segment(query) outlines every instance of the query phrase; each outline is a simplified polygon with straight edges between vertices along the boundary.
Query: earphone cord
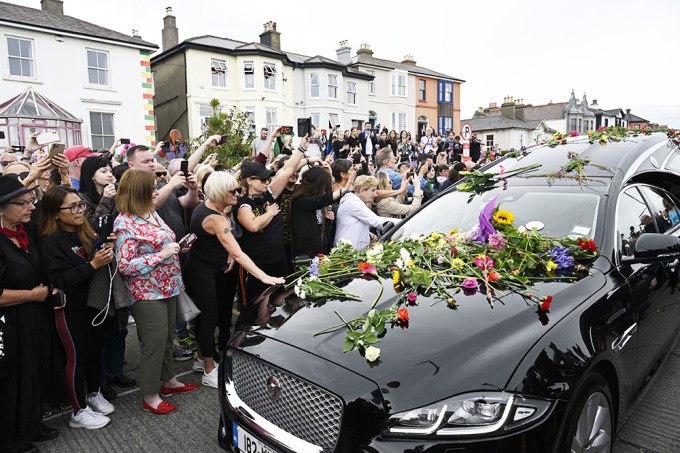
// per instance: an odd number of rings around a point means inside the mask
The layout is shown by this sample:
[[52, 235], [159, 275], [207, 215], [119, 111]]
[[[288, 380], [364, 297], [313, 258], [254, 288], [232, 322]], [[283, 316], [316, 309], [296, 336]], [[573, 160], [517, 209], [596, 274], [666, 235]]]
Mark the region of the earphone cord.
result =
[[[108, 315], [110, 307], [111, 301], [113, 284], [113, 280], [118, 270], [117, 262], [112, 274], [111, 265], [112, 264], [108, 264], [107, 267], [109, 273], [110, 281], [108, 293], [108, 297], [106, 305], [93, 319], [92, 323], [91, 323], [93, 327], [97, 327], [101, 325], [105, 320]], [[102, 321], [97, 322], [97, 320], [103, 313], [104, 315], [101, 320]]]

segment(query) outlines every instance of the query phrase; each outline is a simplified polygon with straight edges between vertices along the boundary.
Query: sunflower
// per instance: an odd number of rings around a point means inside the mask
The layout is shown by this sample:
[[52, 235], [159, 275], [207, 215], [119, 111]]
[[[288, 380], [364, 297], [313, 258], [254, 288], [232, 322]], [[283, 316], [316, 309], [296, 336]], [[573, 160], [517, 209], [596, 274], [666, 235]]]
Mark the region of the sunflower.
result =
[[504, 210], [498, 210], [493, 216], [493, 220], [497, 223], [501, 225], [511, 225], [514, 220], [514, 215], [510, 211]]

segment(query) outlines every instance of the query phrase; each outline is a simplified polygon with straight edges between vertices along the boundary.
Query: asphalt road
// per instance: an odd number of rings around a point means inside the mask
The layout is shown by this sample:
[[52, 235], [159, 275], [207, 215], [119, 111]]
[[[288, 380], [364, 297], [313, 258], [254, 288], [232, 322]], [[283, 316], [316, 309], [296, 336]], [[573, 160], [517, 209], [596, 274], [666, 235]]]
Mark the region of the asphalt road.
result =
[[[166, 453], [181, 452], [222, 452], [216, 441], [219, 412], [217, 390], [203, 386], [198, 390], [189, 394], [171, 396], [170, 401], [178, 406], [178, 410], [173, 414], [162, 416], [143, 411], [141, 407], [141, 396], [136, 388], [121, 392], [113, 403], [117, 411], [110, 415], [112, 422], [105, 428], [93, 431], [70, 429], [68, 423], [70, 412], [55, 414], [47, 419], [47, 424], [60, 430], [61, 434], [57, 439], [40, 445], [42, 452], [57, 453], [162, 452]], [[675, 403], [680, 403], [680, 344], [649, 386], [645, 396], [629, 419], [619, 432], [613, 453], [676, 453], [680, 451], [680, 414]], [[126, 373], [130, 376], [135, 376], [139, 361], [139, 352], [134, 325], [129, 327]], [[180, 381], [200, 383], [200, 374], [191, 371], [192, 361], [176, 363], [176, 370]]]

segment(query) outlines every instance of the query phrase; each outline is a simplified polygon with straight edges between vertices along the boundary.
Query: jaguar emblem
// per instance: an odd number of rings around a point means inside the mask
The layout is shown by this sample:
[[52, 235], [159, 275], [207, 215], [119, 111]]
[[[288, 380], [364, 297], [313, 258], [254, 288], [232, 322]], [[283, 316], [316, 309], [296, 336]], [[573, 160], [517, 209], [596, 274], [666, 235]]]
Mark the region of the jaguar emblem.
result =
[[280, 395], [281, 391], [281, 387], [279, 382], [277, 378], [271, 375], [267, 380], [267, 391], [269, 395], [272, 399], [277, 399]]

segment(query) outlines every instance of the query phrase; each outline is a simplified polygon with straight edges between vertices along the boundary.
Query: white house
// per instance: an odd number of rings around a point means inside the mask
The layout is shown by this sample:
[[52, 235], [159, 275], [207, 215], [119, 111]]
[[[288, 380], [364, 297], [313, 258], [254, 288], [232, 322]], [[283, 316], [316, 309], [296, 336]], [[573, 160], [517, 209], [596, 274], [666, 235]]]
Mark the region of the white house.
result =
[[109, 148], [116, 138], [127, 138], [136, 143], [155, 144], [155, 126], [152, 101], [153, 83], [150, 71], [150, 54], [158, 46], [142, 40], [139, 36], [129, 36], [64, 14], [62, 0], [41, 0], [42, 10], [0, 2], [0, 78], [0, 132], [4, 132], [5, 138], [0, 140], [0, 146], [25, 144], [28, 136], [35, 131], [56, 130], [67, 146], [82, 144], [96, 148]]
[[223, 110], [235, 107], [248, 115], [251, 133], [255, 135], [260, 128], [281, 125], [296, 126], [298, 118], [312, 118], [312, 123], [323, 129], [328, 128], [330, 123], [345, 128], [368, 119], [368, 86], [373, 77], [321, 56], [310, 57], [281, 50], [280, 35], [274, 22], [265, 23], [259, 44], [212, 36], [193, 37], [179, 43], [174, 15], [168, 7], [163, 30], [163, 51], [151, 59], [156, 88], [154, 102], [160, 140], [166, 137], [172, 129], [178, 129], [187, 137], [199, 137], [204, 131], [207, 118], [211, 116], [210, 100], [218, 99]]

